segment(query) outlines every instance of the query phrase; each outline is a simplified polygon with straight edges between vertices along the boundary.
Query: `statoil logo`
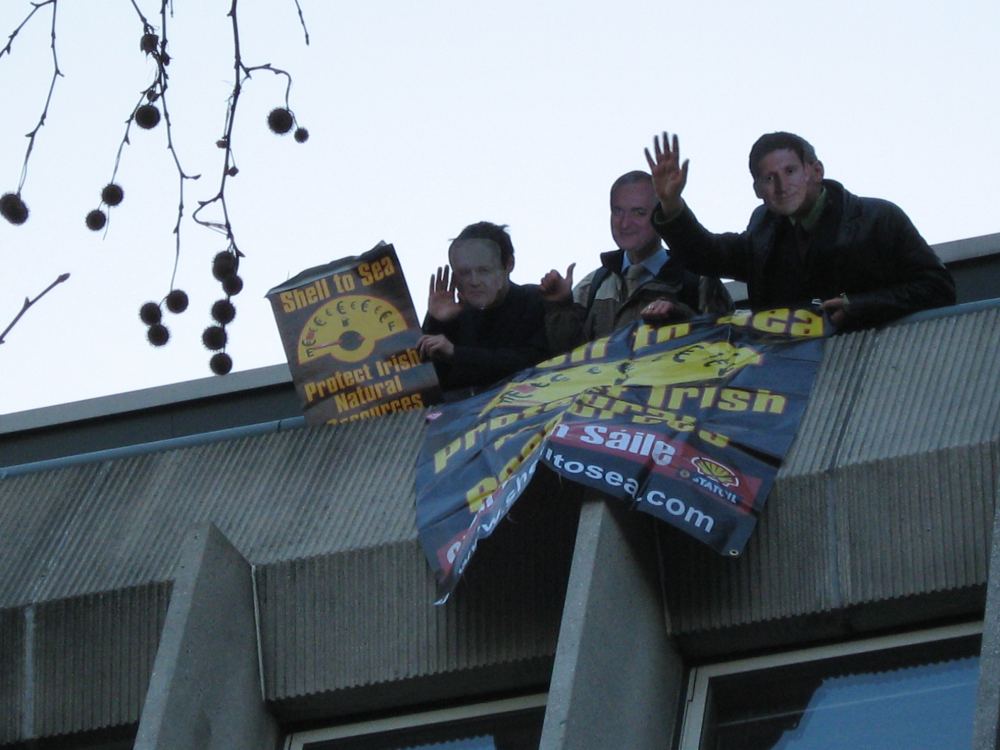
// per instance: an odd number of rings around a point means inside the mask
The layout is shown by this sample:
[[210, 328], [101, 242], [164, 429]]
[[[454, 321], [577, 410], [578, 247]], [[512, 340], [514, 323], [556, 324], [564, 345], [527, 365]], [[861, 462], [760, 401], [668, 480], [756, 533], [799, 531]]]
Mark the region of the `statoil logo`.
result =
[[712, 459], [703, 456], [693, 457], [691, 461], [700, 475], [713, 481], [725, 487], [738, 487], [740, 483], [739, 479], [733, 471], [726, 466]]

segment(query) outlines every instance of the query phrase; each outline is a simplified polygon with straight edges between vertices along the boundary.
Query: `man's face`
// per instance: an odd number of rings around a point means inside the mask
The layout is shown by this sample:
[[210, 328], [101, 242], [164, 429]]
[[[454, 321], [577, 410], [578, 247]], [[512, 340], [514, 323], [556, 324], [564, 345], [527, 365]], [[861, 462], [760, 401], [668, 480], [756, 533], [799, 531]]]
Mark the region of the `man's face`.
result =
[[657, 203], [657, 199], [651, 181], [620, 185], [611, 196], [611, 232], [617, 247], [628, 252], [631, 261], [638, 262], [651, 255], [660, 246], [660, 239], [654, 229], [650, 218], [653, 210]]
[[479, 309], [484, 309], [492, 306], [502, 300], [508, 287], [510, 270], [501, 264], [499, 246], [488, 240], [470, 239], [455, 241], [449, 250], [449, 260], [461, 301]]
[[798, 155], [791, 149], [780, 149], [769, 153], [760, 159], [757, 166], [757, 175], [754, 181], [754, 191], [769, 210], [779, 215], [800, 218], [806, 215], [813, 206], [821, 191], [824, 171], [821, 162], [817, 161], [810, 164], [804, 164]]

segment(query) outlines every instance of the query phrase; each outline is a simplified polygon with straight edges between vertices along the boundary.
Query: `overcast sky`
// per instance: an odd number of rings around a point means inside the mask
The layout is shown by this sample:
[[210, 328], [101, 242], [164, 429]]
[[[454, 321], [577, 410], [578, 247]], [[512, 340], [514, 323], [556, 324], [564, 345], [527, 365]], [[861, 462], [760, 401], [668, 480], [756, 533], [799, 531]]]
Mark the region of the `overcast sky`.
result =
[[[507, 2], [370, 0], [364, 3], [300, 0], [312, 43], [306, 47], [293, 0], [239, 0], [244, 63], [274, 65], [293, 74], [291, 107], [312, 136], [304, 145], [268, 132], [267, 111], [283, 103], [284, 80], [260, 71], [245, 85], [233, 141], [239, 172], [226, 189], [245, 282], [227, 347], [238, 371], [285, 361], [265, 291], [305, 268], [366, 251], [382, 239], [396, 245], [419, 316], [425, 311], [428, 278], [463, 225], [482, 219], [509, 224], [516, 251], [515, 281], [536, 282], [545, 271], [578, 262], [578, 280], [610, 245], [607, 187], [622, 172], [645, 167], [642, 150], [660, 130], [680, 133], [682, 154], [691, 161], [686, 198], [705, 225], [716, 231], [741, 230], [755, 205], [745, 158], [757, 135], [778, 129], [798, 132], [814, 144], [829, 176], [859, 194], [888, 198], [902, 207], [931, 244], [1000, 231], [1000, 197], [997, 92], [1000, 88], [1000, 4], [995, 0], [870, 0], [864, 3], [722, 2]], [[65, 271], [72, 276], [29, 311], [0, 348], [0, 414], [210, 376], [200, 337], [220, 289], [209, 268], [225, 239], [184, 219], [177, 284], [192, 298], [188, 312], [166, 318], [173, 339], [161, 350], [147, 345], [139, 305], [167, 294], [173, 265], [178, 179], [162, 127], [133, 133], [118, 174], [126, 200], [112, 211], [107, 233], [86, 230], [84, 219], [110, 177], [126, 119], [156, 70], [139, 50], [141, 26], [128, 0], [60, 1], [56, 30], [60, 71], [46, 124], [38, 133], [22, 194], [32, 214], [22, 227], [0, 220], [0, 330], [16, 315], [25, 296], [34, 296]], [[173, 135], [183, 169], [203, 177], [185, 188], [188, 211], [218, 190], [223, 152], [217, 148], [233, 79], [229, 0], [176, 0], [168, 28]], [[29, 133], [39, 120], [52, 72], [51, 11], [44, 7], [0, 59], [0, 193], [16, 190]], [[0, 46], [31, 8], [28, 0], [0, 2]], [[137, 1], [157, 26], [159, 2]]]

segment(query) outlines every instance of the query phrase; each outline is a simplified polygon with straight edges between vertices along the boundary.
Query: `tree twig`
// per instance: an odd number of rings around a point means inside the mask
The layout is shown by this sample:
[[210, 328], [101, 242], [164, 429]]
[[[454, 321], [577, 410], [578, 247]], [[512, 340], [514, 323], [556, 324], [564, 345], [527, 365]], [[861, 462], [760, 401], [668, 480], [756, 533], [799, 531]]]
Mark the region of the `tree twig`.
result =
[[50, 44], [53, 62], [53, 73], [43, 111], [36, 126], [27, 136], [29, 140], [25, 155], [17, 191], [19, 195], [26, 179], [28, 164], [38, 132], [45, 123], [57, 78], [63, 75], [59, 68], [56, 47], [56, 20], [58, 4], [58, 0], [47, 0], [44, 2], [35, 4], [35, 10], [51, 1], [52, 9], [52, 19], [50, 36], [51, 40]]
[[66, 281], [70, 277], [70, 273], [64, 273], [59, 276], [47, 287], [33, 299], [25, 298], [22, 308], [7, 327], [0, 333], [0, 346], [5, 342], [5, 337], [14, 327], [29, 308], [37, 302], [56, 286]]
[[14, 30], [9, 36], [7, 44], [0, 51], [0, 58], [5, 54], [11, 54], [13, 41], [20, 31], [30, 20], [36, 12], [46, 5], [55, 3], [58, 0], [42, 0], [41, 2], [32, 2], [32, 9], [25, 18]]
[[298, 13], [301, 25], [304, 33], [305, 43], [308, 47], [309, 43], [309, 35], [299, 0], [294, 0]]
[[[238, 0], [233, 0], [228, 15], [232, 21], [234, 60], [234, 88], [229, 100], [224, 133], [219, 143], [225, 150], [223, 166], [219, 189], [215, 196], [206, 200], [198, 200], [199, 205], [192, 213], [192, 218], [196, 223], [225, 235], [228, 241], [228, 249], [238, 257], [245, 257], [236, 242], [229, 216], [225, 192], [227, 178], [236, 173], [235, 160], [233, 153], [233, 128], [235, 123], [237, 109], [243, 86], [254, 71], [264, 70], [286, 78], [285, 105], [288, 107], [292, 79], [288, 72], [275, 68], [269, 63], [256, 66], [246, 66], [242, 60], [238, 16]], [[211, 205], [217, 203], [222, 210], [222, 222], [200, 218], [201, 212]]]

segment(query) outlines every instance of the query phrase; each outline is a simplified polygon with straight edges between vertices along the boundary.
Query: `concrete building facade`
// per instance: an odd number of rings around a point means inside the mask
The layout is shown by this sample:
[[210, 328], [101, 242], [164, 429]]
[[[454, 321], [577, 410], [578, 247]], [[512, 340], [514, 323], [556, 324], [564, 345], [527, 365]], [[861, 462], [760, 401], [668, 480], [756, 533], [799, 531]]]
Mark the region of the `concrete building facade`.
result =
[[[454, 596], [440, 608], [414, 526], [414, 466], [424, 428], [422, 411], [333, 427], [305, 427], [285, 366], [0, 417], [0, 748], [171, 748], [323, 749], [440, 746], [447, 738], [488, 737], [491, 743], [458, 747], [627, 748], [773, 747], [772, 737], [817, 730], [830, 707], [820, 700], [861, 674], [866, 703], [889, 717], [904, 708], [879, 702], [890, 692], [937, 695], [977, 748], [997, 748], [1000, 729], [1000, 538], [995, 520], [1000, 480], [1000, 301], [1000, 234], [937, 247], [955, 273], [962, 305], [829, 340], [809, 407], [751, 542], [741, 558], [725, 558], [641, 514], [541, 472], [494, 535], [482, 544]], [[902, 689], [879, 686], [910, 675], [925, 681]], [[837, 720], [840, 727], [866, 728], [867, 720], [851, 714]]]

